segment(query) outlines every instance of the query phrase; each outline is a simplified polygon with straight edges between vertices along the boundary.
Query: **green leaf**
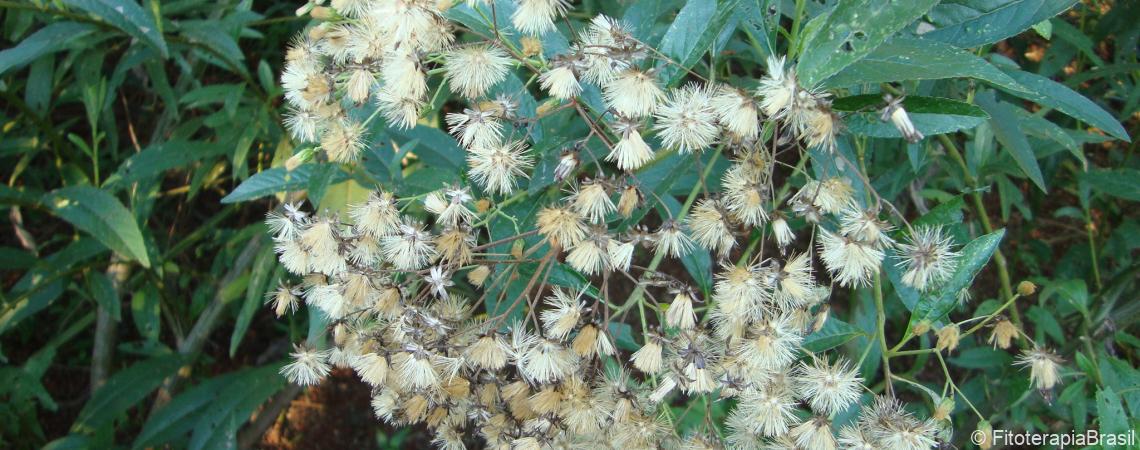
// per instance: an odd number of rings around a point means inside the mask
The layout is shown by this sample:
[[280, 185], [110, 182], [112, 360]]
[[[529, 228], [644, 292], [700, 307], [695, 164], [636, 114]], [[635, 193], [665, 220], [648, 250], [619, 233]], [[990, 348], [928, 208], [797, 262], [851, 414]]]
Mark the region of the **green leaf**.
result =
[[970, 242], [961, 249], [957, 268], [951, 278], [935, 291], [925, 294], [915, 306], [911, 319], [912, 324], [925, 320], [933, 323], [941, 320], [949, 314], [958, 303], [958, 295], [960, 291], [969, 287], [975, 277], [990, 259], [997, 249], [1004, 234], [1005, 230], [999, 230], [980, 237]]
[[1082, 174], [1081, 178], [1096, 190], [1109, 195], [1132, 201], [1140, 201], [1140, 170], [1124, 168], [1116, 169], [1094, 169]]
[[69, 434], [52, 441], [45, 445], [41, 450], [85, 450], [93, 447], [88, 437], [80, 435]]
[[277, 264], [276, 253], [273, 245], [267, 245], [261, 250], [252, 267], [249, 282], [247, 286], [245, 298], [234, 324], [234, 330], [231, 336], [229, 352], [231, 358], [234, 356], [257, 310], [263, 303], [263, 298], [269, 287], [269, 283], [272, 279], [271, 275]]
[[168, 50], [160, 30], [153, 17], [136, 2], [129, 0], [62, 0], [63, 4], [78, 9], [83, 10], [133, 37], [138, 39], [158, 49], [164, 59], [168, 56]]
[[1005, 73], [1018, 83], [1018, 86], [996, 85], [1012, 95], [1035, 102], [1043, 106], [1051, 108], [1095, 127], [1118, 139], [1131, 142], [1131, 138], [1118, 120], [1111, 114], [1092, 101], [1062, 84], [1053, 81], [1045, 77], [1016, 69], [1003, 69]]
[[238, 44], [236, 39], [225, 30], [218, 26], [217, 21], [200, 21], [193, 20], [181, 22], [181, 36], [188, 42], [206, 49], [208, 54], [213, 58], [218, 58], [225, 63], [224, 67], [234, 72], [248, 76], [248, 71], [244, 64], [244, 54]]
[[41, 259], [38, 265], [24, 274], [6, 295], [8, 299], [0, 308], [0, 334], [4, 333], [26, 318], [46, 308], [63, 293], [64, 285], [58, 278], [63, 276], [72, 268], [107, 251], [104, 245], [91, 238], [83, 237], [59, 251]]
[[[939, 15], [940, 7], [931, 12], [939, 28], [924, 34], [924, 38], [934, 39], [964, 48], [976, 47], [985, 44], [996, 42], [1018, 34], [1035, 24], [1054, 16], [1071, 7], [1077, 0], [1015, 0], [1001, 3], [996, 7], [986, 10], [972, 10], [965, 14], [960, 11], [947, 21], [936, 20], [944, 15]], [[970, 7], [961, 5], [956, 2], [946, 2], [944, 8], [970, 9]], [[995, 4], [988, 2], [984, 4]]]
[[[308, 187], [309, 181], [314, 171], [316, 164], [305, 164], [290, 172], [284, 167], [278, 167], [267, 169], [252, 176], [243, 182], [229, 194], [220, 201], [223, 203], [234, 203], [246, 201], [282, 192], [304, 189]], [[342, 171], [337, 171], [338, 175], [333, 178], [336, 183], [346, 178]]]
[[962, 351], [958, 356], [949, 358], [950, 363], [957, 366], [969, 369], [984, 369], [994, 367], [1008, 367], [1012, 362], [1012, 358], [1008, 352], [984, 346], [971, 348]]
[[13, 47], [0, 51], [0, 75], [14, 69], [20, 68], [45, 55], [66, 49], [73, 42], [83, 38], [95, 31], [97, 27], [93, 25], [74, 22], [55, 22], [44, 27], [32, 34], [20, 40], [18, 44]]
[[224, 386], [215, 400], [209, 403], [194, 427], [192, 436], [188, 448], [192, 450], [224, 448], [236, 448], [236, 437], [237, 431], [259, 405], [285, 385], [285, 378], [278, 375], [279, 366], [272, 365], [244, 371], [241, 376]]
[[88, 434], [109, 425], [121, 415], [140, 401], [148, 397], [151, 392], [158, 388], [166, 377], [174, 373], [181, 365], [180, 357], [176, 355], [166, 355], [140, 362], [115, 374], [91, 396], [78, 415], [71, 428], [71, 432]]
[[[251, 409], [249, 404], [259, 404], [284, 384], [282, 378], [276, 374], [278, 366], [273, 365], [259, 368], [241, 370], [210, 378], [178, 395], [162, 408], [149, 417], [132, 444], [132, 448], [138, 449], [184, 442], [191, 431], [195, 431], [204, 419], [211, 415], [216, 416], [211, 419], [216, 421], [223, 415], [233, 416]], [[203, 434], [197, 438], [209, 443], [211, 429], [207, 426], [202, 426]], [[243, 414], [242, 419], [248, 418], [248, 414]]]
[[864, 334], [861, 330], [854, 326], [835, 317], [829, 317], [821, 329], [806, 336], [802, 343], [803, 348], [811, 352], [819, 353], [844, 344], [855, 338]]
[[980, 95], [976, 97], [977, 103], [991, 116], [990, 123], [995, 137], [1022, 170], [1043, 192], [1047, 192], [1042, 173], [1036, 159], [1036, 156], [1027, 139], [1024, 132], [1020, 129], [1018, 117], [1013, 107], [1006, 103], [995, 100], [992, 95]]
[[1044, 308], [1037, 306], [1033, 306], [1027, 311], [1026, 316], [1035, 324], [1038, 331], [1047, 335], [1053, 339], [1058, 344], [1065, 342], [1064, 334], [1060, 325], [1050, 311]]
[[116, 172], [107, 178], [103, 187], [107, 189], [117, 189], [124, 188], [134, 182], [161, 176], [168, 170], [184, 167], [201, 160], [224, 154], [228, 151], [226, 147], [205, 142], [191, 141], [171, 141], [146, 147], [141, 151], [132, 155], [120, 164]]
[[134, 292], [131, 301], [131, 313], [134, 324], [140, 335], [149, 341], [157, 341], [160, 335], [161, 325], [161, 305], [158, 291], [153, 284], [148, 283], [145, 287]]
[[[942, 134], [973, 128], [984, 122], [989, 116], [979, 107], [963, 102], [944, 98], [909, 96], [903, 100], [903, 105], [916, 128], [927, 136]], [[849, 132], [853, 134], [884, 138], [902, 138], [902, 133], [889, 122], [882, 121], [878, 107], [885, 105], [878, 94], [868, 94], [837, 99], [833, 105], [834, 110], [850, 112], [844, 119]]]
[[456, 140], [439, 129], [420, 125], [406, 130], [398, 127], [389, 127], [386, 132], [393, 137], [401, 144], [414, 140], [419, 141], [412, 152], [426, 165], [442, 169], [459, 170], [465, 168], [465, 152], [459, 146]]
[[851, 0], [838, 3], [815, 33], [804, 42], [804, 51], [797, 65], [797, 71], [803, 86], [812, 87], [869, 54], [890, 37], [926, 13], [939, 0], [911, 0], [903, 2], [884, 2], [880, 0]]
[[609, 324], [609, 333], [615, 345], [620, 349], [632, 352], [637, 351], [641, 346], [634, 340], [631, 325], [619, 322], [613, 322]]
[[[735, 27], [735, 22], [729, 20], [742, 0], [688, 0], [666, 32], [658, 47], [661, 52], [685, 68], [691, 68], [707, 53], [715, 40], [723, 31], [728, 23]], [[659, 66], [661, 73], [661, 79], [665, 80], [667, 85], [673, 85], [686, 74], [675, 64], [664, 61]]]
[[956, 196], [942, 203], [930, 210], [911, 224], [914, 227], [926, 225], [927, 226], [948, 226], [961, 223], [963, 218], [962, 210], [965, 208], [965, 202], [962, 196]]
[[132, 448], [140, 449], [160, 444], [176, 442], [178, 436], [189, 432], [193, 427], [205, 406], [216, 400], [218, 393], [224, 386], [233, 382], [236, 374], [232, 373], [211, 378], [181, 393], [147, 419], [143, 426], [141, 432], [136, 436]]
[[87, 285], [88, 291], [96, 302], [98, 306], [108, 312], [116, 322], [121, 321], [121, 302], [111, 280], [106, 274], [99, 272], [90, 272], [87, 276]]
[[777, 0], [757, 0], [743, 2], [738, 13], [741, 17], [740, 27], [751, 37], [755, 39], [759, 45], [760, 52], [757, 56], [763, 58], [776, 54], [775, 44], [779, 27], [779, 22], [781, 18], [780, 9], [781, 2]]
[[44, 196], [43, 203], [51, 208], [52, 213], [67, 221], [79, 229], [89, 233], [109, 248], [125, 256], [135, 260], [145, 267], [150, 268], [150, 261], [143, 238], [137, 223], [128, 209], [113, 196], [105, 191], [89, 186], [74, 186], [55, 190]]
[[1140, 390], [1135, 388], [1140, 385], [1140, 372], [1126, 361], [1100, 353], [1098, 358], [1100, 362], [1099, 366], [1106, 385], [1116, 390], [1128, 406], [1128, 410], [1134, 418], [1140, 417]]
[[1097, 413], [1102, 434], [1117, 434], [1129, 432], [1129, 423], [1119, 396], [1111, 387], [1105, 387], [1098, 390], [1096, 394]]
[[1014, 80], [986, 60], [964, 50], [945, 43], [932, 40], [898, 36], [880, 46], [864, 58], [847, 67], [823, 84], [829, 87], [840, 87], [861, 84], [874, 84], [905, 80], [928, 80], [952, 78], [972, 78], [1010, 86], [1017, 85]]

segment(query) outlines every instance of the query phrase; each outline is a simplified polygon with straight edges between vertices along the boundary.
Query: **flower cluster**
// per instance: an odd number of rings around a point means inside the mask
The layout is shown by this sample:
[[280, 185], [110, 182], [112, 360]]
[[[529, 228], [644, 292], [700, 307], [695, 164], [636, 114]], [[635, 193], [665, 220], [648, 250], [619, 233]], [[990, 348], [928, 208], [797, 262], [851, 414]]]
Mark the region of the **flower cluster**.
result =
[[[864, 406], [857, 421], [837, 428], [832, 419], [865, 400], [859, 362], [812, 348], [813, 335], [828, 324], [831, 286], [866, 287], [891, 257], [905, 285], [924, 292], [941, 286], [954, 275], [959, 256], [948, 233], [935, 226], [899, 229], [880, 213], [882, 204], [851, 183], [866, 180], [847, 170], [816, 178], [799, 169], [779, 176], [781, 151], [817, 148], [839, 160], [835, 141], [841, 125], [826, 93], [802, 87], [783, 57], [771, 57], [756, 89], [694, 78], [675, 88], [661, 76], [673, 62], [636, 38], [622, 21], [601, 15], [592, 19], [562, 53], [546, 58], [540, 49], [519, 49], [498, 34], [458, 45], [438, 2], [421, 0], [335, 0], [328, 6], [311, 2], [303, 11], [322, 21], [293, 43], [282, 78], [291, 110], [286, 121], [296, 140], [316, 142], [330, 161], [351, 162], [365, 145], [366, 124], [350, 119], [345, 109], [371, 101], [392, 127], [414, 127], [426, 105], [429, 72], [466, 102], [443, 115], [447, 130], [467, 153], [464, 181], [423, 195], [402, 198], [380, 190], [342, 216], [306, 213], [290, 203], [267, 219], [283, 265], [300, 282], [282, 286], [270, 297], [278, 316], [295, 310], [303, 303], [329, 320], [333, 344], [326, 349], [301, 345], [282, 372], [299, 385], [317, 384], [335, 366], [350, 368], [372, 388], [375, 415], [394, 425], [426, 424], [440, 449], [465, 449], [465, 436], [477, 435], [493, 448], [604, 447], [641, 448], [933, 448], [945, 435], [948, 418], [918, 419], [888, 393]], [[575, 114], [588, 125], [589, 134], [563, 150], [553, 171], [558, 190], [536, 206], [533, 230], [494, 240], [487, 225], [508, 203], [527, 198], [524, 188], [537, 162], [529, 126], [559, 111]], [[708, 165], [680, 210], [661, 205], [660, 193], [642, 191], [640, 168], [674, 154]], [[671, 404], [699, 397], [733, 404], [724, 433], [676, 434]], [[565, 0], [518, 0], [509, 19], [526, 44], [535, 45], [570, 8]], [[516, 97], [491, 94], [498, 84], [521, 69], [533, 71], [532, 81], [548, 96], [534, 117], [523, 117]], [[680, 260], [699, 252], [711, 253], [719, 265], [710, 289], [658, 270], [660, 262]], [[1047, 357], [1031, 353], [1023, 359], [1041, 388], [1057, 383]], [[884, 118], [909, 129], [908, 139], [921, 139], [897, 100], [889, 99]], [[938, 351], [955, 349], [960, 334], [952, 323], [938, 331]], [[587, 281], [551, 280], [551, 273], [564, 263]], [[630, 341], [626, 318], [634, 310], [641, 318], [641, 332]], [[468, 0], [466, 7], [495, 16], [491, 3]], [[629, 281], [631, 292], [615, 296], [612, 280]], [[603, 158], [588, 154], [592, 140], [609, 151]], [[793, 193], [788, 174], [807, 180]], [[600, 105], [583, 99], [586, 91], [600, 93]]]

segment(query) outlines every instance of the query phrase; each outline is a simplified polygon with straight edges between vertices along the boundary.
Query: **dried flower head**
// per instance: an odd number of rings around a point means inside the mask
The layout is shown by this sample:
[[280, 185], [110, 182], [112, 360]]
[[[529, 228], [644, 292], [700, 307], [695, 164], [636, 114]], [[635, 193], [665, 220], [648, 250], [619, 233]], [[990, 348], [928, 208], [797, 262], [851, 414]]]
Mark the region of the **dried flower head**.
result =
[[495, 45], [475, 45], [458, 48], [447, 53], [443, 67], [446, 72], [449, 85], [467, 98], [472, 99], [483, 96], [490, 88], [505, 78], [512, 60], [505, 51]]

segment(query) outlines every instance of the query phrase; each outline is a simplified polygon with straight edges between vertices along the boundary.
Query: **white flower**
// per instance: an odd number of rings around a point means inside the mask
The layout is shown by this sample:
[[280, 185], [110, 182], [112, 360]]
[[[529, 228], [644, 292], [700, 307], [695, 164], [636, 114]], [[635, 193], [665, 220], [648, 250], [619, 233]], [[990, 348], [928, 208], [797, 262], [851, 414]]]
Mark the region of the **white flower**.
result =
[[678, 328], [682, 330], [688, 330], [696, 327], [696, 315], [693, 309], [693, 300], [689, 291], [686, 289], [677, 293], [666, 312], [666, 323], [668, 326]]
[[447, 53], [444, 66], [450, 86], [469, 99], [477, 98], [485, 94], [489, 88], [501, 81], [505, 78], [512, 60], [506, 52], [497, 46], [489, 45], [478, 45], [460, 48]]
[[525, 170], [533, 166], [533, 158], [525, 154], [527, 147], [524, 141], [515, 141], [504, 144], [498, 144], [485, 147], [472, 148], [468, 155], [469, 173], [473, 180], [480, 184], [489, 192], [503, 194], [510, 194], [517, 187], [517, 178], [527, 176]]
[[618, 169], [626, 171], [634, 171], [653, 159], [654, 153], [650, 147], [643, 139], [637, 128], [639, 124], [635, 121], [627, 119], [621, 119], [614, 124], [614, 132], [620, 136], [619, 141], [607, 156], [605, 160], [616, 162]]
[[760, 128], [759, 113], [755, 100], [745, 92], [739, 89], [722, 85], [712, 99], [711, 104], [717, 115], [718, 120], [723, 127], [740, 139], [751, 139], [757, 136]]
[[703, 248], [715, 251], [722, 258], [728, 257], [731, 250], [736, 243], [724, 206], [718, 199], [704, 199], [695, 205], [688, 217], [689, 227], [694, 241]]
[[320, 146], [326, 153], [333, 162], [349, 163], [354, 161], [367, 144], [364, 138], [365, 129], [363, 124], [346, 120], [331, 121], [320, 140]]
[[761, 99], [761, 108], [766, 116], [774, 118], [781, 118], [791, 107], [796, 98], [797, 84], [794, 69], [785, 69], [785, 56], [770, 55], [767, 60], [768, 73], [762, 78], [756, 92]]
[[580, 301], [581, 293], [576, 298], [558, 287], [552, 291], [553, 296], [547, 297], [545, 302], [550, 308], [543, 311], [540, 315], [546, 335], [550, 338], [558, 340], [563, 340], [575, 329], [586, 303]]
[[565, 14], [570, 5], [566, 0], [518, 0], [517, 8], [512, 16], [512, 22], [516, 29], [526, 34], [539, 35], [554, 29], [554, 20]]
[[298, 346], [290, 356], [294, 359], [291, 363], [281, 368], [279, 372], [291, 382], [303, 386], [309, 386], [317, 384], [330, 372], [331, 368], [327, 361], [330, 354], [329, 350], [320, 351], [304, 346]]
[[377, 95], [377, 104], [386, 120], [391, 124], [404, 129], [408, 129], [414, 127], [419, 117], [420, 111], [424, 105], [424, 101], [417, 97], [405, 96], [399, 95], [386, 86], [381, 88]]
[[551, 96], [563, 100], [569, 100], [581, 94], [582, 88], [575, 73], [569, 64], [561, 64], [555, 63], [552, 68], [542, 74], [539, 79], [541, 88], [549, 92]]
[[442, 299], [449, 299], [447, 288], [454, 285], [450, 275], [441, 266], [433, 266], [430, 270], [429, 275], [424, 277], [424, 281], [428, 284], [433, 294]]
[[906, 97], [894, 99], [890, 94], [885, 94], [884, 99], [889, 104], [881, 110], [881, 121], [890, 121], [899, 131], [908, 142], [915, 143], [923, 139], [925, 135], [918, 131], [904, 108], [901, 104]]
[[843, 236], [838, 236], [820, 227], [820, 256], [836, 281], [843, 287], [859, 287], [868, 285], [871, 279], [878, 270], [884, 256], [883, 252], [872, 245]]
[[318, 132], [321, 128], [319, 115], [312, 111], [292, 107], [285, 113], [284, 124], [289, 130], [293, 139], [299, 142], [313, 142], [317, 140]]
[[582, 183], [572, 194], [569, 199], [574, 210], [594, 223], [600, 223], [604, 221], [606, 215], [612, 212], [616, 211], [616, 206], [610, 198], [610, 194], [600, 182], [587, 180]]
[[394, 196], [388, 192], [381, 191], [370, 193], [368, 201], [362, 204], [350, 207], [349, 215], [355, 223], [356, 228], [364, 233], [376, 238], [395, 232], [400, 224], [400, 219]]
[[683, 231], [679, 223], [670, 219], [665, 222], [659, 230], [655, 233], [654, 238], [655, 246], [658, 253], [665, 254], [675, 258], [679, 258], [689, 253], [692, 249], [693, 245], [692, 241]]
[[715, 124], [716, 114], [711, 105], [711, 95], [707, 88], [693, 82], [683, 87], [672, 91], [669, 100], [657, 110], [656, 116], [657, 120], [654, 129], [658, 132], [664, 146], [677, 149], [683, 154], [702, 150], [712, 144], [716, 137], [718, 131]]
[[950, 278], [956, 269], [959, 254], [951, 249], [952, 240], [950, 236], [946, 235], [941, 227], [931, 227], [921, 226], [913, 230], [906, 243], [900, 244], [897, 266], [905, 270], [902, 279], [904, 283], [918, 290], [923, 291], [940, 284]]
[[422, 224], [412, 221], [407, 221], [398, 227], [398, 233], [383, 236], [380, 241], [381, 250], [385, 259], [398, 269], [407, 270], [419, 269], [425, 266], [437, 253], [431, 242], [431, 235], [423, 230]]
[[653, 75], [635, 68], [631, 68], [620, 73], [612, 80], [604, 86], [603, 97], [608, 105], [623, 116], [633, 118], [640, 118], [648, 116], [656, 110], [658, 101], [665, 95]]
[[862, 380], [858, 375], [857, 369], [850, 366], [846, 361], [841, 359], [833, 363], [817, 358], [813, 364], [801, 363], [795, 379], [798, 394], [805, 399], [816, 413], [829, 416], [843, 411], [850, 405], [858, 400], [861, 394]]
[[1025, 350], [1021, 356], [1020, 355], [1015, 364], [1030, 368], [1030, 381], [1039, 391], [1048, 391], [1060, 383], [1059, 367], [1063, 360], [1051, 351], [1043, 348], [1036, 348], [1029, 350]]
[[501, 140], [502, 132], [502, 124], [499, 120], [495, 110], [485, 110], [476, 105], [470, 108], [465, 108], [462, 113], [448, 113], [445, 117], [446, 122], [450, 128], [450, 132], [460, 143], [464, 148], [485, 148], [495, 145]]

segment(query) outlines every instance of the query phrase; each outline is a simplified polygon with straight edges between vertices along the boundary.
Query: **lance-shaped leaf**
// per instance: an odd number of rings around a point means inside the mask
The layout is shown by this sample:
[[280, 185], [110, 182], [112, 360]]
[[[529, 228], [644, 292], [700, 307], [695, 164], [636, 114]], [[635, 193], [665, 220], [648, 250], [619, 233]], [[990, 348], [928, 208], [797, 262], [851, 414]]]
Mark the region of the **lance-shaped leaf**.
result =
[[807, 39], [797, 69], [801, 84], [809, 87], [814, 86], [869, 54], [890, 37], [923, 15], [939, 1], [935, 0], [911, 0], [903, 2], [886, 2], [879, 0], [852, 0], [840, 2]]
[[55, 215], [69, 222], [77, 228], [90, 234], [109, 248], [129, 258], [136, 260], [145, 267], [150, 267], [150, 261], [144, 241], [138, 225], [130, 211], [117, 199], [109, 193], [91, 186], [73, 186], [52, 191], [44, 196], [43, 203], [49, 207]]

